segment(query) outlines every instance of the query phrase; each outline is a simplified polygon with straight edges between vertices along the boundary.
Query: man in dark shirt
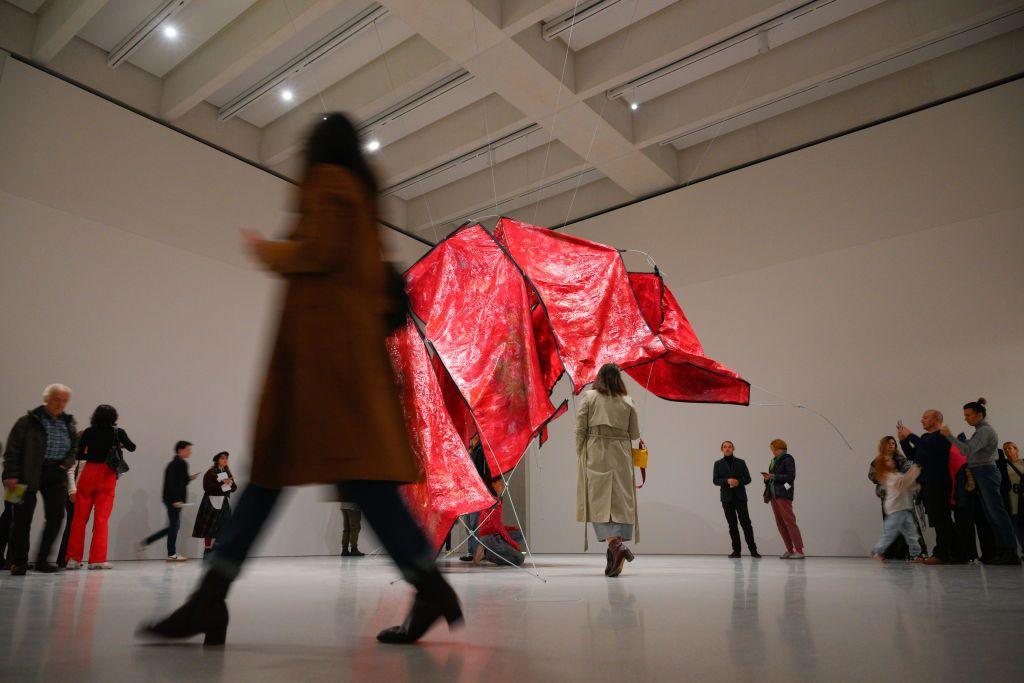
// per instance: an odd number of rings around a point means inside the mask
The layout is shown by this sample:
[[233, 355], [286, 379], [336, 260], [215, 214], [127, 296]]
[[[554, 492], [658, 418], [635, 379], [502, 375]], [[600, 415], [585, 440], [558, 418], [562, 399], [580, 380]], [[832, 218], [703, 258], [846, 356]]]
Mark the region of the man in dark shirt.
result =
[[138, 549], [140, 554], [147, 546], [163, 537], [167, 537], [167, 562], [185, 561], [189, 558], [176, 553], [176, 542], [180, 524], [181, 511], [187, 499], [187, 486], [199, 473], [190, 476], [186, 460], [192, 454], [192, 443], [185, 441], [178, 441], [175, 446], [175, 456], [165, 469], [162, 498], [168, 514], [168, 526], [143, 540]]
[[737, 516], [742, 527], [746, 543], [752, 557], [761, 558], [757, 550], [747, 505], [745, 486], [752, 481], [745, 461], [734, 456], [734, 444], [730, 441], [724, 441], [720, 446], [724, 457], [715, 462], [713, 470], [713, 483], [721, 489], [720, 497], [728, 525], [733, 550], [729, 558], [739, 558], [741, 554], [740, 535], [737, 526]]
[[930, 409], [923, 412], [921, 423], [924, 433], [920, 437], [913, 433], [900, 421], [897, 426], [899, 439], [904, 452], [911, 461], [921, 466], [922, 472], [918, 480], [922, 487], [922, 497], [930, 524], [936, 531], [936, 543], [931, 557], [925, 560], [925, 564], [941, 564], [954, 561], [953, 525], [951, 514], [951, 491], [952, 483], [949, 470], [950, 443], [939, 431], [943, 424], [943, 414], [938, 410]]

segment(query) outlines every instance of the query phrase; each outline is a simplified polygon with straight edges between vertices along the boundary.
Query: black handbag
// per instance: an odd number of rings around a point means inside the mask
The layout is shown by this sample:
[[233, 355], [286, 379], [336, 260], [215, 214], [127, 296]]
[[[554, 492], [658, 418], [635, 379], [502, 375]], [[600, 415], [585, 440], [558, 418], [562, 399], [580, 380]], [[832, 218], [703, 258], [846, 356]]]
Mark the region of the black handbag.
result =
[[113, 444], [106, 457], [105, 463], [115, 474], [119, 478], [130, 469], [124, 458], [120, 442], [120, 429], [114, 426], [114, 437]]

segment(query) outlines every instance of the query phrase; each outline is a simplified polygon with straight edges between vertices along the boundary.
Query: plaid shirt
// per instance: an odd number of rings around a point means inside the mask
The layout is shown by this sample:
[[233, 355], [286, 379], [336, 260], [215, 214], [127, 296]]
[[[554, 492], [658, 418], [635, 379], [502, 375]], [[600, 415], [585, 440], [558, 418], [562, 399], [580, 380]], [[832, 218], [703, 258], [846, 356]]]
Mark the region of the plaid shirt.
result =
[[60, 461], [65, 459], [71, 446], [71, 438], [65, 423], [60, 417], [54, 418], [48, 413], [44, 413], [42, 420], [47, 436], [47, 442], [45, 454], [45, 460], [50, 461]]

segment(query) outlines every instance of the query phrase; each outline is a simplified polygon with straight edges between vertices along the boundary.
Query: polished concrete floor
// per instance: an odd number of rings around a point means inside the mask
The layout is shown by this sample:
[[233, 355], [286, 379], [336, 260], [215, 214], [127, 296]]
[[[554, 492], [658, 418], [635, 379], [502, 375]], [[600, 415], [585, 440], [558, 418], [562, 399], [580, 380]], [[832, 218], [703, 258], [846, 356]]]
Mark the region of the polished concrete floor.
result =
[[1020, 681], [1024, 637], [1024, 571], [1017, 567], [880, 565], [868, 559], [738, 560], [714, 557], [639, 556], [617, 580], [602, 576], [603, 557], [538, 556], [538, 570], [546, 583], [521, 570], [445, 563], [464, 602], [468, 627], [449, 633], [445, 626], [430, 632], [419, 647], [380, 646], [373, 637], [378, 630], [401, 620], [410, 593], [383, 558], [257, 559], [229, 597], [232, 620], [226, 648], [205, 649], [197, 642], [163, 645], [136, 642], [132, 634], [139, 620], [168, 611], [183, 600], [199, 573], [200, 563], [121, 562], [111, 571], [82, 571], [22, 577], [0, 576], [0, 649], [7, 664], [0, 669], [3, 681], [386, 681], [768, 681]]

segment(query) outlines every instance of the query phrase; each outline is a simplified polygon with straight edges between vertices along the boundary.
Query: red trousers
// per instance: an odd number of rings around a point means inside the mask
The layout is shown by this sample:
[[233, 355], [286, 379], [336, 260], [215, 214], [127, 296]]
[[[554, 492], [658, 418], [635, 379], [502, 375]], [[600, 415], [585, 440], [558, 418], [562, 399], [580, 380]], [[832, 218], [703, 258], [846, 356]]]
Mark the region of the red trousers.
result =
[[804, 547], [800, 531], [797, 525], [793, 508], [793, 501], [785, 499], [777, 499], [773, 497], [770, 502], [780, 535], [784, 542], [787, 552], [795, 552], [803, 553]]
[[85, 463], [77, 483], [77, 490], [73, 520], [67, 550], [67, 559], [83, 562], [86, 525], [91, 513], [95, 511], [89, 557], [89, 563], [101, 563], [107, 561], [108, 539], [108, 523], [113, 508], [117, 478], [114, 472], [104, 463]]

